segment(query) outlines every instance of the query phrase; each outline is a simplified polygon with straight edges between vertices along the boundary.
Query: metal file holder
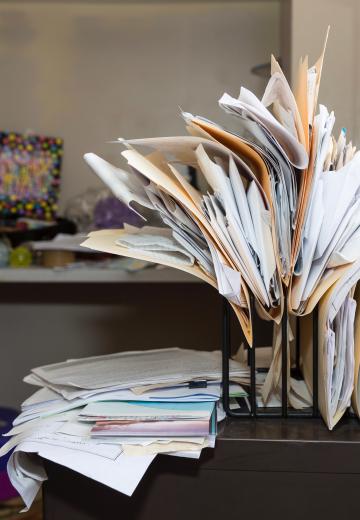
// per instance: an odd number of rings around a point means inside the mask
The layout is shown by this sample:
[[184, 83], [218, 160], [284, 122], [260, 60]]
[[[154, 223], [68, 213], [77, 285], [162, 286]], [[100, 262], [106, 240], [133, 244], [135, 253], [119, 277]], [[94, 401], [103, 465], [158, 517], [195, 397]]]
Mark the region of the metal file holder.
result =
[[[281, 408], [278, 412], [270, 408], [259, 409], [256, 400], [256, 348], [258, 348], [255, 329], [253, 335], [253, 346], [248, 345], [248, 362], [250, 370], [249, 410], [238, 409], [234, 410], [230, 409], [230, 396], [229, 387], [230, 383], [229, 370], [229, 361], [231, 354], [230, 315], [231, 307], [227, 300], [223, 298], [222, 321], [222, 374], [223, 396], [223, 407], [227, 416], [241, 418], [247, 417], [256, 418], [278, 418], [299, 417], [304, 418], [309, 417], [313, 418], [319, 416], [318, 405], [318, 309], [316, 306], [312, 314], [313, 370], [313, 403], [312, 408], [300, 411], [294, 410], [288, 408], [287, 384], [288, 378], [288, 323], [287, 300], [285, 296], [284, 311], [282, 322], [282, 331], [281, 354], [282, 363], [281, 372]], [[296, 336], [296, 365], [297, 371], [299, 371], [300, 359], [300, 329], [298, 320], [297, 319]], [[254, 296], [250, 293], [250, 313], [253, 324], [256, 314], [255, 301]]]

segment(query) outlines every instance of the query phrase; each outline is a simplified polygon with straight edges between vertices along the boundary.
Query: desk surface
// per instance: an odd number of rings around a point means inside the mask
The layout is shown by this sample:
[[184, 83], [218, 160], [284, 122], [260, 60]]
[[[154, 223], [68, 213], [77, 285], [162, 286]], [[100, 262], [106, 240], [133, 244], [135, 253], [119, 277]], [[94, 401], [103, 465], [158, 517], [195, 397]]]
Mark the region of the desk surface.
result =
[[226, 419], [223, 424], [220, 424], [219, 430], [218, 441], [261, 441], [291, 443], [291, 442], [302, 443], [329, 443], [333, 444], [337, 443], [357, 443], [360, 447], [360, 421], [356, 418], [344, 417], [333, 431], [329, 431], [321, 419], [304, 418], [272, 419], [260, 418], [255, 420], [251, 419]]
[[358, 513], [358, 500], [360, 481], [360, 425], [357, 420], [348, 418], [332, 432], [328, 431], [320, 419], [262, 419], [252, 420], [244, 419], [227, 419], [221, 426], [215, 450], [206, 449], [199, 461], [165, 456], [157, 457], [131, 498], [124, 496], [60, 466], [46, 462], [49, 479], [44, 488], [45, 520], [62, 520], [67, 517], [76, 520], [101, 520], [119, 515], [127, 520], [173, 520], [196, 519], [218, 520], [222, 518], [237, 520], [242, 517], [256, 520], [265, 518], [269, 520], [274, 519], [309, 520], [351, 518]]

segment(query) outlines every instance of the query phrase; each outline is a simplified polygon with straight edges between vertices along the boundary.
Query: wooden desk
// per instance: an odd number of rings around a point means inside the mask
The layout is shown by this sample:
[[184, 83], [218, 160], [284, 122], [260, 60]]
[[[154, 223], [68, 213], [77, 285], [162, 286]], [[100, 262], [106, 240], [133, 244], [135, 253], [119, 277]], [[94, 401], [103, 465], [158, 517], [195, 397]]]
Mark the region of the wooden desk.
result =
[[49, 479], [44, 486], [44, 504], [45, 520], [101, 520], [113, 518], [128, 520], [183, 520], [188, 519], [215, 520], [264, 519], [319, 520], [348, 519], [358, 514], [359, 509], [360, 469], [360, 423], [354, 419], [344, 419], [339, 427], [332, 432], [328, 432], [321, 420], [306, 419], [270, 420], [262, 419], [255, 421], [245, 420], [229, 420], [222, 426], [215, 450], [206, 450], [200, 461], [163, 456], [157, 457], [132, 497], [126, 497], [75, 473], [52, 463], [46, 463]]

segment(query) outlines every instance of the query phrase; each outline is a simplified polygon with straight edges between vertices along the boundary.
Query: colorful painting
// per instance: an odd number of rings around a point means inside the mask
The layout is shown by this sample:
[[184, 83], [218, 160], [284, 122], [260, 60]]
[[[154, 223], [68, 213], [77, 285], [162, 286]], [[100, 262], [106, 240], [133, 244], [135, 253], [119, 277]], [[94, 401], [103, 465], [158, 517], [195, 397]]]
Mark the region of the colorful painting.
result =
[[51, 220], [57, 216], [57, 206], [60, 184], [60, 173], [63, 150], [63, 139], [31, 135], [23, 135], [16, 133], [0, 132], [0, 218], [26, 217]]

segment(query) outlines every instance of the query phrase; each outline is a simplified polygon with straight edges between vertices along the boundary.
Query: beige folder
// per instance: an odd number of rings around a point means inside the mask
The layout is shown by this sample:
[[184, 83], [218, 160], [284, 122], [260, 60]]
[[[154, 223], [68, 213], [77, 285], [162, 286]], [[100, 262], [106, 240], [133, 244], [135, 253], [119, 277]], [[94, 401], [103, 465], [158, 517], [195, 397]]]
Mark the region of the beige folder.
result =
[[354, 337], [354, 343], [355, 349], [354, 356], [355, 360], [354, 365], [354, 387], [352, 397], [352, 406], [354, 411], [358, 418], [360, 418], [360, 373], [359, 375], [360, 369], [360, 284], [358, 283], [355, 290], [354, 294], [354, 298], [357, 303], [357, 311], [355, 316]]
[[312, 114], [310, 125], [314, 129], [313, 123], [316, 109], [324, 59], [329, 32], [330, 28], [328, 27], [325, 38], [322, 54], [316, 62], [314, 66], [317, 73], [313, 99], [309, 100], [307, 70], [308, 63], [307, 58], [300, 60], [297, 76], [295, 97], [300, 113], [304, 129], [305, 139], [308, 144], [308, 151], [310, 151], [309, 164], [307, 169], [301, 173], [300, 182], [300, 187], [298, 201], [298, 207], [292, 245], [292, 260], [291, 265], [294, 269], [300, 246], [302, 233], [311, 190], [314, 162], [315, 159], [313, 145], [315, 136], [313, 131], [309, 136], [309, 113]]
[[[228, 148], [232, 152], [236, 154], [250, 166], [254, 178], [259, 184], [266, 199], [266, 203], [271, 212], [272, 228], [272, 235], [274, 250], [276, 251], [277, 238], [275, 235], [275, 221], [274, 210], [272, 202], [271, 185], [268, 171], [265, 163], [259, 154], [239, 137], [224, 130], [209, 122], [194, 118], [187, 129], [198, 135], [215, 140]], [[280, 261], [277, 253], [276, 258], [278, 269], [280, 272]]]
[[[329, 429], [333, 429], [346, 411], [348, 403], [344, 403], [332, 412], [329, 405], [330, 400], [329, 389], [330, 382], [329, 378], [330, 376], [327, 363], [328, 359], [327, 343], [329, 319], [335, 316], [349, 294], [360, 304], [359, 295], [359, 290], [355, 290], [356, 285], [360, 277], [360, 261], [348, 266], [346, 271], [341, 278], [336, 281], [327, 291], [320, 300], [318, 310], [318, 364], [319, 368], [318, 375], [319, 409], [322, 416]], [[312, 395], [313, 371], [313, 365], [312, 361], [313, 353], [313, 341], [312, 334], [313, 314], [308, 314], [307, 316], [299, 318], [300, 322], [301, 354], [302, 368], [305, 381], [310, 392]], [[358, 305], [356, 310], [355, 319], [355, 328], [354, 332], [355, 338], [354, 350], [355, 360], [355, 377], [358, 377], [360, 361], [360, 345], [359, 341], [360, 335], [360, 305]], [[359, 398], [358, 393], [353, 392], [353, 403], [358, 403]], [[359, 415], [359, 406], [355, 410]]]
[[258, 312], [261, 317], [268, 320], [273, 320], [277, 323], [280, 323], [283, 312], [284, 303], [283, 296], [283, 290], [279, 275], [280, 269], [280, 261], [276, 245], [277, 239], [275, 232], [275, 217], [272, 203], [271, 188], [269, 176], [267, 168], [261, 156], [247, 144], [238, 137], [212, 124], [212, 123], [194, 118], [188, 128], [191, 134], [213, 139], [228, 148], [229, 152], [237, 154], [244, 162], [250, 166], [252, 174], [252, 178], [261, 187], [267, 207], [270, 209], [271, 219], [272, 238], [277, 268], [276, 276], [278, 277], [279, 286], [281, 291], [280, 306], [276, 308], [267, 309], [258, 302]]

